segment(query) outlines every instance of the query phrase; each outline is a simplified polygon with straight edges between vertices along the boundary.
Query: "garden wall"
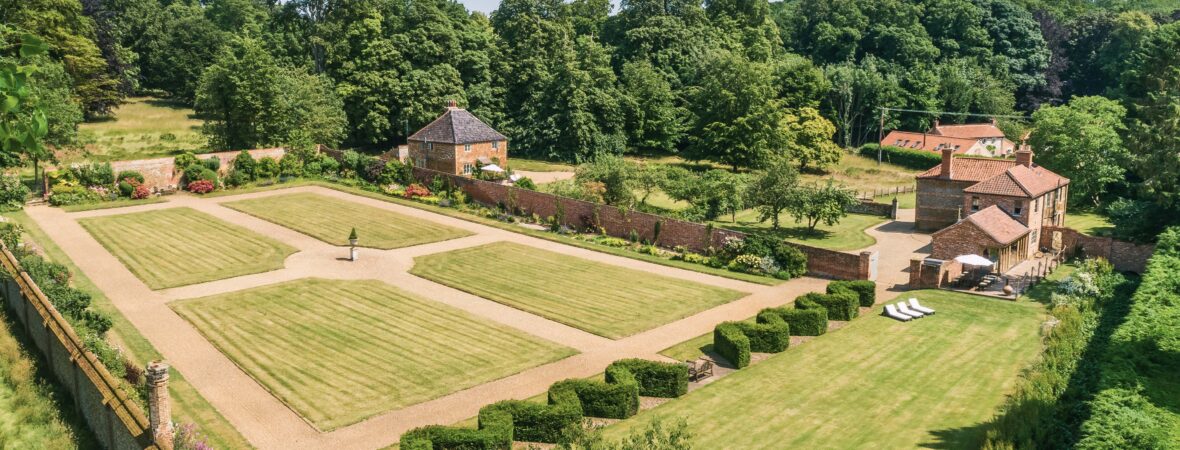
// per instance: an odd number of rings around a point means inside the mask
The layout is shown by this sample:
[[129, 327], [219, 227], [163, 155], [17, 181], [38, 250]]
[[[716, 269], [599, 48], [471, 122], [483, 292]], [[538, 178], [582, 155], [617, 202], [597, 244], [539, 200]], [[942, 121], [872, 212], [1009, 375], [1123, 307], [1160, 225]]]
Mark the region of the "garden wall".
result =
[[[139, 171], [145, 178], [145, 185], [154, 188], [177, 188], [184, 168], [176, 168], [173, 157], [121, 161], [111, 162], [112, 169], [115, 174], [125, 170]], [[233, 160], [241, 151], [228, 151], [196, 155], [201, 159], [207, 159], [214, 156], [221, 160], [219, 175], [225, 175], [230, 167]], [[256, 149], [248, 151], [255, 160], [265, 157], [280, 158], [286, 153], [285, 148], [276, 148]]]
[[[603, 228], [608, 235], [624, 238], [629, 237], [633, 231], [643, 239], [654, 240], [655, 224], [660, 223], [660, 233], [656, 244], [666, 247], [683, 246], [699, 253], [710, 247], [720, 247], [727, 237], [745, 238], [744, 233], [607, 205], [598, 204], [461, 176], [414, 167], [414, 178], [429, 186], [435, 177], [444, 177], [467, 194], [474, 201], [488, 205], [503, 205], [528, 214], [536, 214], [542, 218], [561, 217], [564, 225], [580, 230]], [[870, 279], [875, 276], [876, 253], [872, 252], [852, 254], [791, 243], [808, 255], [808, 274], [828, 278], [855, 280]]]
[[117, 381], [94, 355], [85, 350], [82, 341], [28, 275], [19, 268], [19, 263], [7, 248], [2, 248], [0, 260], [5, 270], [0, 285], [0, 291], [9, 310], [23, 327], [33, 344], [44, 357], [48, 368], [73, 397], [76, 407], [102, 445], [108, 449], [159, 449], [154, 443], [148, 420], [140, 408], [120, 389]]
[[1140, 273], [1144, 272], [1148, 261], [1155, 249], [1155, 244], [1138, 244], [1121, 241], [1106, 237], [1097, 237], [1086, 235], [1071, 228], [1063, 227], [1045, 226], [1040, 236], [1040, 248], [1054, 248], [1055, 235], [1060, 232], [1060, 249], [1068, 254], [1080, 252], [1088, 256], [1105, 258], [1114, 266], [1116, 270]]
[[861, 214], [881, 216], [893, 219], [897, 219], [897, 200], [893, 199], [891, 203], [880, 203], [863, 199], [856, 203], [845, 209], [848, 212]]

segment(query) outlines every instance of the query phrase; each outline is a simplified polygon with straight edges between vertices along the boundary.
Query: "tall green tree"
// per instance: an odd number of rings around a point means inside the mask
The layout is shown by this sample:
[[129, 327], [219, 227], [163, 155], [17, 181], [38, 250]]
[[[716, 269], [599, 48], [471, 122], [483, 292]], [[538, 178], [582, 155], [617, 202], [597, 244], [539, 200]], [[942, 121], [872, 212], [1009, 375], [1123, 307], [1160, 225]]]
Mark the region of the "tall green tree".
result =
[[690, 160], [707, 160], [730, 166], [735, 170], [741, 167], [760, 167], [775, 153], [785, 148], [790, 136], [783, 124], [785, 112], [776, 96], [772, 65], [750, 61], [742, 55], [720, 50], [708, 55], [702, 63], [699, 85], [694, 87], [690, 98], [695, 120], [690, 129], [688, 143], [683, 155]]
[[1147, 39], [1137, 51], [1133, 53], [1127, 69], [1122, 76], [1122, 89], [1124, 101], [1128, 108], [1130, 135], [1127, 141], [1130, 151], [1136, 158], [1136, 172], [1143, 180], [1141, 187], [1145, 194], [1163, 206], [1180, 210], [1180, 113], [1180, 52], [1180, 23], [1175, 22], [1161, 27]]
[[[837, 142], [846, 148], [856, 146], [870, 139], [876, 139], [875, 133], [879, 128], [877, 108], [881, 106], [894, 107], [905, 104], [904, 94], [897, 76], [883, 71], [879, 66], [876, 58], [868, 57], [858, 63], [850, 62], [829, 66], [824, 70], [830, 85], [828, 93], [823, 102], [823, 107], [826, 116], [831, 118], [837, 130]], [[886, 127], [892, 127], [896, 125], [891, 119], [885, 123]]]
[[853, 191], [837, 184], [830, 179], [824, 184], [816, 184], [809, 186], [798, 186], [786, 197], [786, 211], [794, 217], [797, 222], [805, 222], [809, 232], [814, 233], [816, 227], [821, 223], [831, 226], [838, 224], [841, 219], [847, 216], [847, 208], [855, 204], [857, 200]]
[[38, 70], [35, 66], [23, 64], [22, 60], [35, 57], [45, 53], [49, 47], [45, 42], [32, 34], [24, 33], [16, 40], [8, 39], [9, 30], [0, 24], [0, 37], [4, 37], [0, 42], [0, 55], [13, 55], [0, 63], [0, 167], [5, 168], [20, 166], [22, 157], [32, 158], [36, 171], [36, 160], [46, 153], [43, 141], [49, 132], [49, 124], [47, 116], [38, 104], [30, 85], [35, 82]]
[[813, 108], [807, 107], [790, 112], [783, 121], [789, 136], [786, 144], [784, 156], [798, 162], [800, 172], [813, 170], [822, 172], [828, 170], [840, 161], [843, 152], [840, 147], [835, 144], [832, 139], [836, 130], [832, 123], [820, 115], [819, 111]]
[[245, 149], [263, 146], [292, 145], [305, 145], [312, 143], [337, 144], [343, 138], [347, 125], [342, 103], [328, 80], [322, 76], [310, 75], [303, 70], [279, 66], [258, 40], [247, 38], [240, 38], [232, 42], [203, 74], [197, 94], [196, 111], [207, 118], [203, 131], [209, 138], [211, 147], [217, 149]]
[[1115, 101], [1100, 97], [1075, 97], [1065, 106], [1043, 106], [1033, 114], [1033, 128], [1029, 140], [1030, 145], [1037, 151], [1037, 161], [1042, 165], [1070, 179], [1070, 193], [1072, 199], [1085, 200], [1097, 207], [1108, 186], [1125, 179], [1125, 168], [1129, 165], [1131, 158], [1121, 136], [1127, 129], [1123, 124], [1127, 110]]
[[771, 160], [764, 169], [755, 173], [747, 187], [746, 196], [746, 205], [757, 209], [760, 221], [764, 222], [770, 219], [773, 229], [777, 231], [780, 227], [780, 215], [789, 207], [791, 199], [798, 188], [798, 173], [790, 159], [779, 157]]
[[684, 138], [688, 111], [679, 105], [679, 99], [665, 75], [655, 69], [646, 60], [624, 63], [621, 88], [624, 94], [622, 107], [625, 115], [625, 130], [628, 142], [628, 147], [642, 153], [671, 153], [676, 151], [678, 145]]

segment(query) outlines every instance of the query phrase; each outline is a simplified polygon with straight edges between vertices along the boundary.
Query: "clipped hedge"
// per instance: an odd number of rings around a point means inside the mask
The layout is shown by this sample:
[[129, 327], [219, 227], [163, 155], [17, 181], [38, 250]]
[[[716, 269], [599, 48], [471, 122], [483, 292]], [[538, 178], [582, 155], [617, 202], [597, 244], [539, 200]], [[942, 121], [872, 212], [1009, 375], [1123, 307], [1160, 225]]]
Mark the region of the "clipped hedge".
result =
[[687, 392], [687, 368], [680, 363], [666, 363], [636, 359], [614, 361], [605, 371], [605, 381], [574, 379], [560, 381], [550, 386], [547, 403], [516, 400], [501, 401], [484, 407], [479, 412], [477, 429], [436, 426], [419, 427], [406, 433], [401, 437], [400, 448], [410, 450], [456, 449], [471, 450], [506, 450], [512, 448], [513, 441], [556, 443], [570, 426], [581, 426], [583, 416], [622, 419], [630, 417], [638, 412], [640, 395], [660, 397], [677, 397]]
[[746, 322], [725, 322], [716, 326], [714, 332], [714, 350], [720, 355], [728, 360], [738, 369], [749, 366], [751, 352], [774, 353], [782, 352], [788, 348], [790, 336], [790, 326], [778, 315], [771, 314], [765, 316], [759, 315], [757, 322], [753, 324]]
[[642, 359], [625, 359], [614, 362], [607, 370], [605, 376], [608, 383], [614, 382], [612, 368], [617, 366], [630, 372], [639, 386], [639, 395], [652, 397], [671, 398], [679, 397], [687, 393], [688, 385], [688, 371], [686, 366], [682, 364], [673, 364], [656, 362]]
[[765, 314], [771, 314], [776, 315], [787, 323], [792, 336], [818, 336], [826, 333], [828, 321], [827, 310], [821, 307], [806, 309], [779, 307], [781, 308], [768, 308], [764, 309], [759, 313], [759, 317]]
[[[887, 145], [881, 148], [881, 153], [882, 161], [916, 170], [925, 170], [941, 164], [941, 153], [930, 151], [909, 149]], [[862, 146], [859, 150], [860, 155], [871, 158], [875, 160], [878, 155], [878, 144], [870, 143]]]
[[875, 305], [876, 297], [876, 285], [874, 281], [868, 280], [857, 280], [855, 281], [834, 281], [829, 283], [826, 289], [827, 294], [831, 294], [842, 289], [846, 289], [854, 292], [858, 295], [860, 307], [871, 307]]
[[826, 309], [829, 320], [849, 321], [858, 316], [860, 300], [858, 295], [854, 292], [842, 289], [830, 294], [809, 293], [799, 297], [794, 301], [797, 309], [809, 309], [822, 308]]

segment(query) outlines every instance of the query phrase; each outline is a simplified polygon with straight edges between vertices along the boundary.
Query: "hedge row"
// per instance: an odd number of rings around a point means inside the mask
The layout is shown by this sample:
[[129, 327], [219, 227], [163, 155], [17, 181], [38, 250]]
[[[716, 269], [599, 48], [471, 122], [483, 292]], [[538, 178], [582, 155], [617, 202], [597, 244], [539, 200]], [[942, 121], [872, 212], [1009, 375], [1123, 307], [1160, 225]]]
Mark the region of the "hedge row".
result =
[[778, 316], [787, 323], [789, 327], [790, 335], [795, 336], [818, 336], [826, 333], [828, 320], [826, 308], [804, 309], [792, 308], [790, 309], [781, 307], [779, 308], [768, 308], [763, 310], [759, 313], [759, 317], [770, 314]]
[[790, 337], [790, 327], [778, 314], [761, 315], [757, 316], [757, 323], [752, 324], [747, 322], [725, 322], [716, 326], [714, 332], [714, 350], [720, 355], [728, 360], [738, 369], [749, 366], [751, 352], [774, 353], [782, 352], [788, 348]]
[[795, 305], [797, 309], [814, 309], [821, 308], [826, 309], [828, 320], [850, 321], [859, 315], [860, 297], [854, 292], [844, 289], [838, 289], [834, 293], [822, 294], [812, 292], [796, 298]]
[[1180, 370], [1180, 328], [1176, 325], [1180, 317], [1180, 237], [1180, 227], [1174, 227], [1161, 234], [1138, 289], [1133, 296], [1130, 311], [1110, 338], [1109, 349], [1101, 363], [1099, 391], [1088, 404], [1092, 416], [1081, 425], [1082, 436], [1076, 447], [1082, 449], [1133, 448], [1179, 448], [1177, 425], [1180, 421], [1180, 412], [1176, 408], [1176, 378]]
[[[888, 146], [881, 147], [881, 153], [882, 161], [916, 170], [926, 170], [938, 165], [941, 163], [941, 153], [932, 151], [908, 149], [900, 147], [892, 146]], [[864, 145], [859, 149], [859, 153], [863, 156], [876, 159], [878, 155], [878, 149], [879, 145], [870, 143]]]
[[830, 282], [827, 286], [826, 291], [829, 295], [839, 290], [848, 290], [857, 294], [859, 299], [859, 306], [864, 307], [874, 307], [876, 299], [876, 286], [874, 281], [866, 280], [859, 280], [855, 281], [836, 281]]
[[556, 443], [570, 426], [581, 426], [583, 416], [623, 419], [638, 413], [640, 395], [669, 398], [678, 397], [687, 392], [688, 375], [686, 366], [678, 363], [665, 363], [636, 359], [617, 360], [605, 369], [605, 381], [574, 379], [559, 381], [549, 387], [547, 404], [517, 400], [507, 400], [491, 404], [481, 409], [478, 416], [478, 429], [457, 428], [446, 426], [430, 426], [418, 428], [405, 433], [401, 439], [400, 448], [406, 450], [460, 449], [467, 450], [511, 450], [514, 441]]

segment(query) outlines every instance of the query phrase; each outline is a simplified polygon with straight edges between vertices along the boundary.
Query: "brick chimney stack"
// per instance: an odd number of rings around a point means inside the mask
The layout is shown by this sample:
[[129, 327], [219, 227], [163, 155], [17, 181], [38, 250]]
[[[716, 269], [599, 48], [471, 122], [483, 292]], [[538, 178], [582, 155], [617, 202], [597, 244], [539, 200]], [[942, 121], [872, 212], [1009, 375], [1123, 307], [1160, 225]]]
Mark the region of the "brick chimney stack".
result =
[[146, 383], [149, 390], [148, 402], [150, 431], [154, 442], [160, 450], [171, 450], [173, 446], [173, 431], [170, 404], [170, 396], [168, 391], [169, 365], [161, 361], [153, 361], [147, 365], [146, 374]]
[[1015, 154], [1017, 164], [1020, 165], [1031, 168], [1033, 161], [1033, 153], [1030, 146], [1026, 143], [1022, 143], [1019, 149]]
[[954, 150], [952, 146], [944, 146], [942, 149], [942, 157], [940, 178], [948, 179], [952, 178]]
[[447, 101], [447, 108], [450, 109], [458, 109], [456, 101], [452, 99]]

